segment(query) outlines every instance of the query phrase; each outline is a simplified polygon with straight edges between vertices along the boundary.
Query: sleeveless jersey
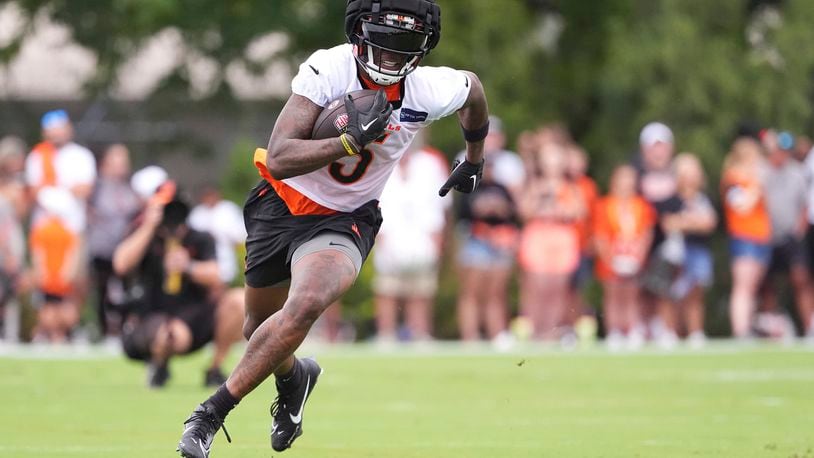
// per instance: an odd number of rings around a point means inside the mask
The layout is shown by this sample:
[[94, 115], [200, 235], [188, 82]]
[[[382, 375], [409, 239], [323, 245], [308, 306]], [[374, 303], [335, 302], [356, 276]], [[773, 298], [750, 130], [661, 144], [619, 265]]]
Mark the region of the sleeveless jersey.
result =
[[[400, 103], [395, 103], [383, 140], [371, 144], [360, 154], [343, 158], [327, 166], [307, 174], [283, 180], [284, 183], [309, 199], [326, 208], [342, 212], [350, 212], [373, 200], [378, 200], [391, 173], [413, 140], [418, 131], [435, 121], [458, 111], [469, 97], [470, 83], [465, 73], [446, 67], [419, 67], [402, 80], [401, 98]], [[330, 49], [317, 51], [300, 66], [299, 72], [291, 84], [293, 93], [307, 98], [316, 104], [323, 107], [351, 92], [364, 89], [358, 75], [351, 44], [344, 44]]]

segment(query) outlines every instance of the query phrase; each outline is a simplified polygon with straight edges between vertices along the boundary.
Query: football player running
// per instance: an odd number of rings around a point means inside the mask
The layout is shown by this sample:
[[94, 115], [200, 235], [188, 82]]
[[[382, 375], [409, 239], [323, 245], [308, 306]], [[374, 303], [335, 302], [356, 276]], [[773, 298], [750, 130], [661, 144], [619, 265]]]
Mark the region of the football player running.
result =
[[[187, 421], [177, 449], [186, 457], [208, 457], [214, 436], [238, 402], [274, 373], [278, 395], [272, 406], [271, 448], [285, 451], [302, 432], [304, 406], [322, 371], [314, 359], [297, 359], [294, 354], [321, 313], [351, 287], [371, 249], [381, 222], [377, 201], [390, 174], [419, 130], [444, 117], [457, 112], [466, 142], [466, 159], [457, 164], [439, 193], [443, 197], [452, 189], [469, 194], [478, 186], [483, 164], [483, 141], [488, 131], [488, 109], [483, 87], [475, 74], [444, 67], [418, 67], [419, 62], [440, 42], [440, 7], [432, 0], [348, 0], [344, 29], [349, 43], [316, 52], [302, 64], [292, 83], [292, 93], [277, 120], [266, 150], [257, 149], [254, 160], [264, 179], [250, 192], [243, 211], [247, 230], [245, 334], [249, 347], [225, 384], [195, 409]], [[311, 140], [315, 122], [325, 106], [342, 97], [348, 115], [347, 126], [341, 137]], [[370, 109], [358, 109], [349, 93], [364, 89], [379, 90]]]

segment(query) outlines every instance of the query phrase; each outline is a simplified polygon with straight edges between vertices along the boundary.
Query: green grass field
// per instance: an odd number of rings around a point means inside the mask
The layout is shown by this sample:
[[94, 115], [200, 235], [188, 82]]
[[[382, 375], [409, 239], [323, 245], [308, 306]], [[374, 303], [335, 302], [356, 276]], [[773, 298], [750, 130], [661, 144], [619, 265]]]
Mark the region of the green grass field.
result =
[[[275, 395], [271, 383], [247, 397], [226, 421], [234, 443], [230, 444], [220, 432], [213, 447], [213, 457], [489, 457], [814, 457], [814, 350], [802, 348], [762, 347], [740, 348], [719, 344], [703, 352], [654, 353], [611, 355], [599, 350], [568, 353], [521, 350], [507, 356], [447, 347], [432, 353], [416, 350], [383, 354], [363, 346], [315, 351], [325, 371], [305, 411], [304, 434], [285, 454], [275, 454], [268, 445], [269, 405]], [[171, 457], [187, 413], [210, 392], [200, 386], [207, 353], [174, 362], [172, 382], [164, 392], [144, 389], [144, 368], [112, 356], [50, 359], [13, 354], [0, 358], [0, 457]]]

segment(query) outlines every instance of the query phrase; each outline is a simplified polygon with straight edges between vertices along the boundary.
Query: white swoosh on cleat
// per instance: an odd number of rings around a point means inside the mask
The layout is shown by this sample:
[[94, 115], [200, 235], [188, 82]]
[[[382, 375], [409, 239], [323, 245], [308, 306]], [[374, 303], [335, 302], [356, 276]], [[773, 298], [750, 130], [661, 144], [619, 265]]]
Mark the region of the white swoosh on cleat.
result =
[[295, 416], [289, 413], [290, 418], [293, 423], [297, 424], [301, 423], [302, 417], [303, 408], [308, 396], [308, 391], [310, 383], [310, 373], [307, 377], [305, 389], [305, 394], [299, 410], [298, 414]]
[[[208, 458], [209, 451], [208, 449], [204, 447], [202, 441], [198, 441], [197, 440], [197, 444], [200, 448], [204, 454], [204, 456], [207, 456]], [[195, 443], [196, 443], [196, 442], [193, 438], [192, 442]]]

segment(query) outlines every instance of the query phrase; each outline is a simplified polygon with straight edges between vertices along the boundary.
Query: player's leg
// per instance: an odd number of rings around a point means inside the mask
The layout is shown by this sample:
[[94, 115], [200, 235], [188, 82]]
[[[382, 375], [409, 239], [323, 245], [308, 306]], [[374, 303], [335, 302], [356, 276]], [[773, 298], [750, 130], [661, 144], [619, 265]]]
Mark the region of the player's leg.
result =
[[277, 308], [284, 291], [267, 288], [246, 288], [247, 316], [244, 333], [251, 336], [247, 350], [227, 382], [211, 397], [197, 408], [185, 423], [186, 429], [179, 445], [182, 455], [190, 457], [206, 456], [215, 434], [221, 427], [228, 412], [247, 394], [273, 373], [277, 373], [278, 401], [274, 410], [276, 435], [272, 435], [272, 446], [278, 450], [284, 450], [301, 433], [302, 407], [312, 389], [320, 370], [313, 360], [297, 361], [292, 355], [308, 333], [311, 326], [324, 310], [352, 285], [361, 266], [362, 256], [352, 240], [342, 235], [326, 234], [317, 237], [299, 247], [293, 254], [290, 290], [282, 308], [263, 319], [263, 316]]
[[325, 250], [306, 255], [292, 268], [292, 279], [288, 297], [283, 308], [264, 321], [252, 334], [246, 353], [227, 381], [228, 390], [237, 398], [241, 398], [250, 392], [271, 374], [281, 364], [288, 359], [302, 342], [313, 324], [325, 309], [342, 295], [353, 283], [356, 277], [356, 270], [353, 262], [342, 252], [335, 250]]
[[[279, 369], [280, 364], [291, 356], [300, 345], [319, 316], [353, 284], [361, 264], [361, 256], [357, 252], [358, 262], [354, 262], [349, 255], [341, 251], [329, 249], [322, 249], [303, 256], [293, 263], [291, 285], [288, 298], [283, 308], [261, 324], [251, 337], [246, 353], [225, 386], [237, 398], [243, 397], [277, 369], [277, 382], [278, 397], [271, 409], [274, 419], [271, 437], [273, 450], [280, 451], [287, 449], [302, 432], [302, 419], [303, 407], [321, 372], [319, 367], [314, 360], [294, 360], [294, 365], [285, 373]], [[308, 243], [322, 244], [317, 238]]]

